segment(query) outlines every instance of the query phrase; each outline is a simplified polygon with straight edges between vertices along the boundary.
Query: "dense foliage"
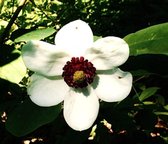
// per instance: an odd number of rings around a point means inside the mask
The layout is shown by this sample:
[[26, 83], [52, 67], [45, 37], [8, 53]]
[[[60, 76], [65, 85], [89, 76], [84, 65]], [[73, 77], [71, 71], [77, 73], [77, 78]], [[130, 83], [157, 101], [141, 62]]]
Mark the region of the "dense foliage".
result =
[[[30, 143], [55, 144], [73, 143], [74, 144], [96, 143], [105, 144], [144, 144], [155, 144], [168, 144], [168, 71], [167, 67], [168, 61], [168, 46], [167, 42], [168, 36], [168, 23], [167, 8], [168, 0], [98, 0], [33, 0], [0, 0], [0, 113], [1, 117], [0, 126], [0, 143], [5, 144], [24, 144], [26, 141]], [[30, 101], [26, 91], [30, 76], [32, 72], [27, 70], [22, 61], [20, 55], [20, 51], [23, 44], [29, 40], [34, 39], [47, 41], [53, 43], [55, 34], [64, 24], [76, 19], [81, 19], [88, 22], [96, 36], [105, 36], [112, 35], [122, 37], [130, 45], [130, 58], [121, 68], [126, 71], [131, 71], [134, 77], [134, 81], [132, 90], [129, 96], [124, 100], [119, 103], [109, 103], [101, 102], [100, 111], [94, 127], [86, 131], [78, 132], [73, 130], [67, 126], [62, 115], [62, 109], [61, 105], [46, 108], [38, 107]]]

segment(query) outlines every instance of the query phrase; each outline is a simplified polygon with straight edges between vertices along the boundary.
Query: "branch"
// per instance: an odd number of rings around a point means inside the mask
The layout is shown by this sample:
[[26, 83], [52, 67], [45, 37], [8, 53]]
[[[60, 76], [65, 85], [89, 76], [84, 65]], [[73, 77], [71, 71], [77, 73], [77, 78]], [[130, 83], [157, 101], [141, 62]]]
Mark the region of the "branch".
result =
[[12, 26], [19, 14], [22, 9], [25, 5], [27, 1], [28, 0], [23, 0], [21, 4], [20, 2], [20, 4], [14, 13], [8, 24], [0, 37], [0, 44], [4, 43], [5, 39], [9, 34], [9, 32]]

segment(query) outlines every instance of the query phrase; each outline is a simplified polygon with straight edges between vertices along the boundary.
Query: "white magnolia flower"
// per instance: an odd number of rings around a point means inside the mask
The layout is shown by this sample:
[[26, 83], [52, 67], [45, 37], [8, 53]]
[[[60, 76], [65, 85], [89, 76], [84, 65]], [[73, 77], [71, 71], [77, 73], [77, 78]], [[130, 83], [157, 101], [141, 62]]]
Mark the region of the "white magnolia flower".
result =
[[85, 130], [92, 126], [97, 117], [99, 109], [99, 99], [108, 102], [113, 102], [120, 101], [127, 97], [130, 92], [132, 85], [132, 75], [128, 72], [121, 71], [118, 67], [126, 61], [129, 55], [129, 48], [126, 42], [120, 38], [111, 36], [99, 39], [95, 42], [93, 42], [93, 34], [91, 29], [88, 24], [80, 20], [71, 22], [61, 28], [55, 36], [55, 45], [50, 44], [42, 41], [33, 40], [24, 45], [22, 50], [22, 54], [25, 65], [31, 70], [35, 72], [31, 77], [31, 81], [28, 88], [28, 94], [30, 95], [30, 99], [36, 104], [40, 106], [47, 106], [45, 107], [56, 105], [63, 101], [64, 101], [64, 107], [63, 111], [64, 117], [69, 126], [75, 130]]

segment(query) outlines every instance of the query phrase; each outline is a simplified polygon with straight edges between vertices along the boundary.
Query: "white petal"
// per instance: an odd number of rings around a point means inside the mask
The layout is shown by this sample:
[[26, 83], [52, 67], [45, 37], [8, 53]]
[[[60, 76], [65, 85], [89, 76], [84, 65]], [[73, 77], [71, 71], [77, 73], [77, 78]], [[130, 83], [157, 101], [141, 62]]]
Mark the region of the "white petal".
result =
[[62, 50], [58, 48], [54, 45], [42, 41], [38, 41], [34, 40], [35, 41], [30, 41], [22, 47], [22, 54], [23, 60], [25, 64], [29, 69], [38, 73], [46, 76], [50, 76], [61, 75], [63, 66], [67, 63], [65, 62], [70, 59], [66, 53]]
[[93, 34], [91, 29], [87, 23], [83, 21], [79, 20], [75, 20], [67, 24], [60, 29], [57, 33], [55, 38], [55, 42], [57, 46], [62, 48], [70, 54], [72, 55], [70, 56], [83, 56], [85, 50], [93, 44]]
[[98, 81], [97, 87], [95, 89], [97, 96], [104, 101], [109, 102], [115, 102], [120, 101], [127, 97], [129, 94], [131, 90], [132, 86], [132, 78], [133, 80], [131, 73], [127, 72], [124, 72], [119, 69], [118, 68], [115, 72], [114, 70], [112, 74], [101, 74], [97, 77], [100, 78], [96, 81]]
[[36, 104], [40, 106], [51, 106], [56, 105], [63, 101], [63, 100], [65, 96], [68, 92], [69, 91], [69, 87], [66, 84], [63, 79], [49, 79], [39, 75], [35, 74], [34, 73], [31, 77], [31, 81], [29, 86], [28, 87], [28, 94], [30, 95], [30, 99]]
[[97, 40], [93, 45], [92, 48], [88, 49], [86, 56], [94, 65], [98, 70], [104, 70], [111, 69], [122, 64], [128, 59], [129, 53], [129, 49], [128, 45], [123, 39], [116, 37], [109, 36], [109, 37], [102, 38]]
[[72, 90], [71, 89], [70, 94], [65, 97], [64, 104], [64, 117], [66, 121], [71, 128], [75, 130], [81, 131], [90, 128], [96, 119], [98, 114], [99, 107], [99, 103], [98, 98], [95, 94], [93, 90], [94, 89], [92, 89], [88, 91], [85, 89], [81, 89], [84, 91], [82, 92], [76, 92]]

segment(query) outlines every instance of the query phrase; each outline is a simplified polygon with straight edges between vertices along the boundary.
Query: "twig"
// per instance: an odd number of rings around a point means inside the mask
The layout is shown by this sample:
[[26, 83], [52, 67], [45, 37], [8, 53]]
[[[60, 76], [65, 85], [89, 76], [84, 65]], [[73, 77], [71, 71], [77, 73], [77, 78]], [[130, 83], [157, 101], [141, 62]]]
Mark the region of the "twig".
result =
[[24, 0], [21, 4], [21, 6], [20, 4], [14, 13], [8, 24], [0, 37], [0, 44], [3, 44], [5, 42], [5, 38], [9, 35], [9, 32], [12, 26], [19, 14], [22, 9], [25, 5], [27, 1], [28, 0]]

